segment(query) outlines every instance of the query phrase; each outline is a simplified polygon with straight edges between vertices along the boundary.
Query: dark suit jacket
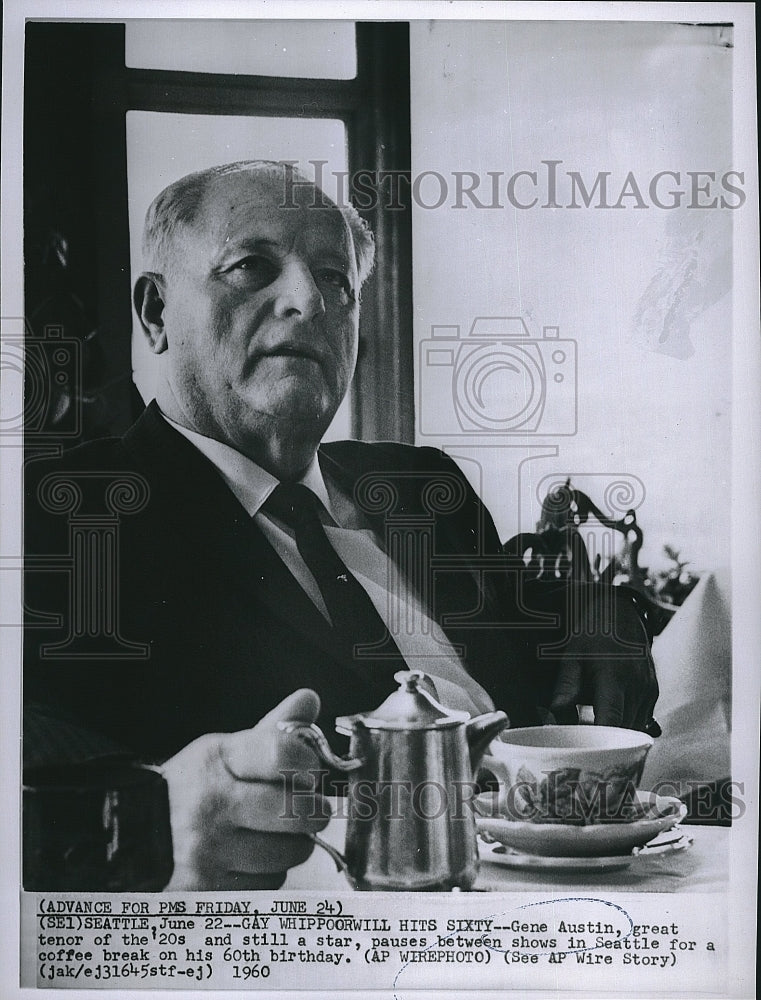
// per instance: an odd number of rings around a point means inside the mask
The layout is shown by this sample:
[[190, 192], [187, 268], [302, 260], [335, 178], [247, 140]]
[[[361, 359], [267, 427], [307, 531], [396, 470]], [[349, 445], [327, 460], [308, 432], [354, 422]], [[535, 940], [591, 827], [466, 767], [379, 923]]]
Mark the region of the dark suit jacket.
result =
[[[27, 624], [25, 639], [25, 699], [34, 706], [27, 728], [27, 764], [60, 756], [61, 749], [39, 737], [54, 717], [81, 733], [90, 753], [122, 746], [149, 760], [165, 759], [200, 734], [249, 728], [285, 696], [303, 685], [317, 690], [323, 703], [320, 722], [329, 736], [337, 715], [373, 708], [396, 687], [390, 668], [369, 670], [338, 651], [329, 626], [210, 463], [166, 423], [153, 403], [122, 439], [103, 439], [75, 449], [54, 463], [31, 462], [26, 476]], [[402, 529], [431, 540], [434, 581], [433, 613], [453, 643], [461, 645], [466, 665], [517, 725], [534, 723], [531, 659], [520, 631], [500, 626], [514, 604], [506, 576], [494, 563], [501, 546], [492, 519], [453, 462], [436, 449], [346, 441], [322, 445], [318, 454], [323, 471], [349, 495], [357, 494], [378, 531]]]

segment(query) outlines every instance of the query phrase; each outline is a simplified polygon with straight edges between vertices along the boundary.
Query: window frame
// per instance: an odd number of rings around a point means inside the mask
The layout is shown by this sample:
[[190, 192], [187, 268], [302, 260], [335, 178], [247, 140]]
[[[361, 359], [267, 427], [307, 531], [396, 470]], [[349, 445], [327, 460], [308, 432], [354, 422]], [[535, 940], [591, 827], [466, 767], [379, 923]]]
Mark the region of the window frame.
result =
[[[123, 283], [114, 271], [130, 258], [128, 224], [112, 225], [116, 205], [127, 218], [126, 112], [131, 110], [191, 114], [340, 119], [346, 127], [350, 180], [360, 171], [370, 171], [378, 179], [389, 173], [396, 177], [394, 207], [384, 207], [382, 185], [371, 207], [360, 210], [376, 237], [376, 267], [363, 289], [360, 329], [360, 347], [352, 397], [352, 434], [359, 439], [414, 442], [414, 401], [412, 307], [412, 249], [410, 179], [411, 167], [409, 64], [409, 24], [404, 22], [361, 22], [356, 24], [357, 76], [349, 80], [237, 75], [127, 67], [125, 63], [125, 25], [120, 25], [119, 42], [100, 54], [95, 65], [94, 96], [99, 125], [110, 141], [101, 145], [99, 169], [105, 174], [98, 193], [99, 217], [110, 217], [111, 228], [98, 226], [98, 244], [110, 288]], [[125, 321], [112, 317], [118, 328], [131, 329], [131, 316]], [[387, 387], [394, 386], [391, 399]]]

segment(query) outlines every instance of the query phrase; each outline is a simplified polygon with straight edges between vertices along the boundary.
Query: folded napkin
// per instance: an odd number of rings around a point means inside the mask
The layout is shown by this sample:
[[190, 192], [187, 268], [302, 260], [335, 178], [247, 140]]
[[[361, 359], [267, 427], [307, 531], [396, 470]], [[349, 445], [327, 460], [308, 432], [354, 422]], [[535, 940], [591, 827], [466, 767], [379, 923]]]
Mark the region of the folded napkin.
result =
[[650, 788], [659, 781], [711, 780], [730, 777], [731, 691], [731, 621], [728, 598], [729, 591], [722, 573], [705, 574], [662, 633], [653, 642], [653, 654], [658, 674], [660, 696], [654, 712], [664, 732], [649, 754], [642, 782], [643, 787]]

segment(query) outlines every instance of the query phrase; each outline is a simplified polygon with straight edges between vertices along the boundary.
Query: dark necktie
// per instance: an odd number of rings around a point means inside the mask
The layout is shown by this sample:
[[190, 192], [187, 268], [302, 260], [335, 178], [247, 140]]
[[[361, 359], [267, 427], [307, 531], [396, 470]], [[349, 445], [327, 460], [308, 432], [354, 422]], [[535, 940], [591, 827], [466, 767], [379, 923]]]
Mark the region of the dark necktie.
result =
[[357, 664], [392, 671], [408, 668], [397, 646], [367, 593], [340, 558], [328, 540], [319, 516], [320, 500], [309, 488], [301, 484], [284, 484], [280, 483], [263, 505], [264, 510], [294, 530], [297, 548], [307, 567], [317, 583], [344, 653], [348, 653]]

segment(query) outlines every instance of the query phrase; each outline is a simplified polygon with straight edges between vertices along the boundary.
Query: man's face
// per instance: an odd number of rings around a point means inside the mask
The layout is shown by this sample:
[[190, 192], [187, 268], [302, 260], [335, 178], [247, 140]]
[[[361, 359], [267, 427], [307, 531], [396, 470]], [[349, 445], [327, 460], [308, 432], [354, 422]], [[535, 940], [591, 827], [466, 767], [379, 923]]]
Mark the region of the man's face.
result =
[[317, 444], [348, 389], [356, 361], [358, 334], [358, 283], [352, 237], [338, 208], [313, 207], [321, 202], [308, 187], [299, 189], [298, 207], [283, 208], [283, 182], [257, 173], [238, 173], [217, 178], [208, 190], [193, 225], [178, 232], [165, 283], [163, 321], [167, 339], [167, 382], [174, 401], [191, 426], [248, 454], [257, 453], [256, 444], [279, 434], [311, 434]]

